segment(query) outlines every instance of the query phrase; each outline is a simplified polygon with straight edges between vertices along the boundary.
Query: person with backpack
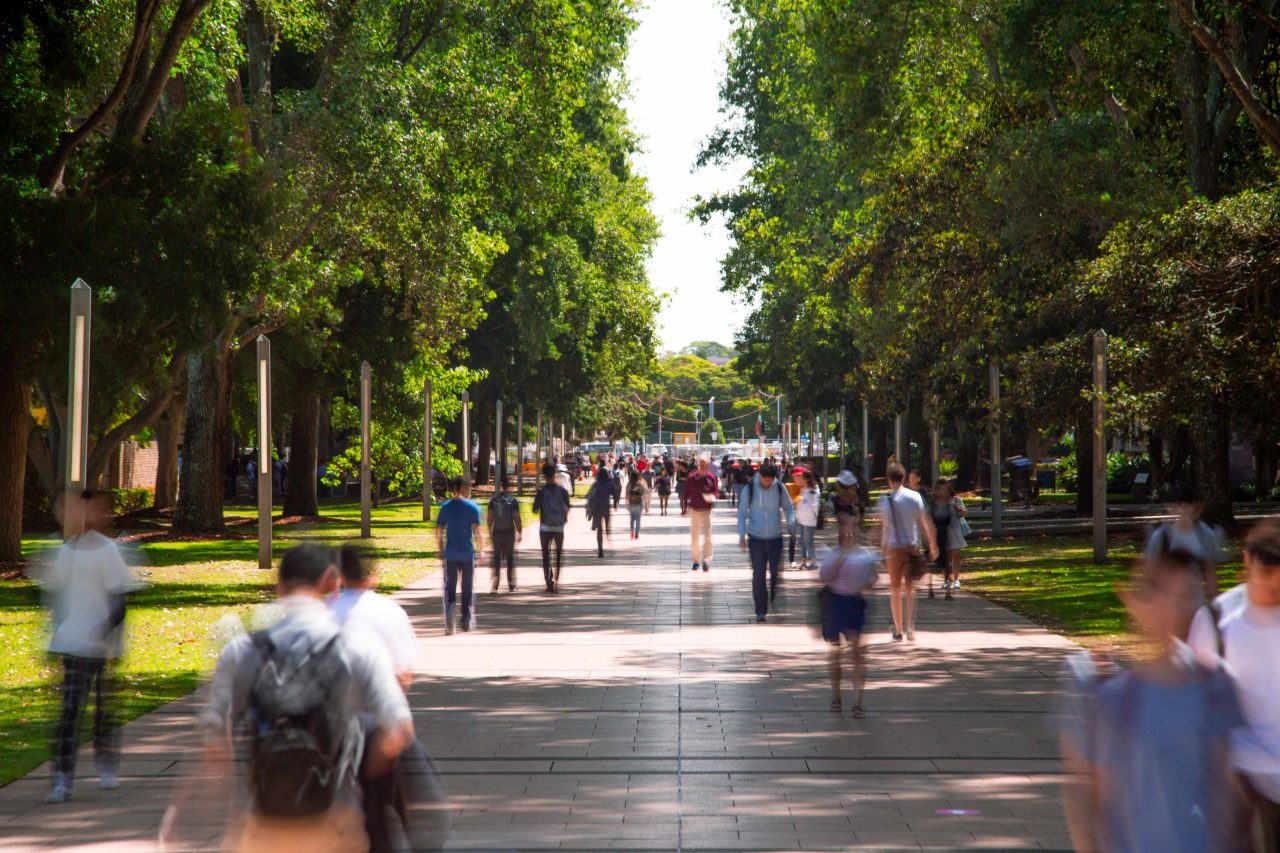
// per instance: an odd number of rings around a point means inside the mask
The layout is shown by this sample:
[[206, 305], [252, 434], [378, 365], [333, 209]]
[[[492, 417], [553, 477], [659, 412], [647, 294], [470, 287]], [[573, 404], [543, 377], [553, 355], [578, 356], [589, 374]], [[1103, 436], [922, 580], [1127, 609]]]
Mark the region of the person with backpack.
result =
[[[1231, 763], [1246, 800], [1249, 815], [1246, 830], [1255, 852], [1280, 850], [1280, 522], [1273, 519], [1260, 522], [1249, 533], [1244, 544], [1245, 583], [1242, 590], [1236, 589], [1223, 594], [1215, 601], [1205, 631], [1193, 623], [1189, 643], [1201, 661], [1210, 660], [1215, 668], [1223, 662], [1233, 675], [1247, 725], [1232, 733]], [[1198, 618], [1210, 608], [1201, 608]], [[1217, 615], [1216, 629], [1211, 617]]]
[[929, 559], [938, 559], [938, 545], [930, 519], [919, 493], [904, 486], [906, 471], [895, 461], [888, 466], [887, 476], [890, 492], [880, 498], [878, 510], [881, 526], [881, 546], [890, 580], [890, 604], [894, 626], [893, 641], [914, 640], [916, 607], [915, 585], [924, 575], [926, 566], [921, 551], [922, 543], [927, 541]]
[[1157, 554], [1181, 549], [1201, 560], [1204, 576], [1204, 596], [1210, 600], [1218, 594], [1218, 568], [1225, 560], [1225, 534], [1221, 527], [1212, 527], [1199, 519], [1203, 506], [1195, 489], [1190, 487], [1180, 487], [1173, 490], [1168, 501], [1167, 511], [1176, 517], [1155, 527], [1148, 538], [1144, 551], [1144, 558], [1151, 559]]
[[515, 486], [513, 478], [509, 475], [503, 478], [499, 491], [489, 502], [486, 519], [493, 550], [493, 572], [491, 593], [498, 593], [504, 559], [506, 564], [509, 592], [515, 592], [517, 588], [514, 561], [515, 546], [522, 539], [522, 524], [518, 499], [513, 494]]
[[658, 496], [660, 511], [660, 515], [666, 516], [668, 506], [669, 498], [672, 492], [672, 479], [665, 466], [658, 469], [655, 479], [655, 489]]
[[[784, 531], [794, 530], [795, 518], [793, 501], [778, 478], [778, 471], [771, 463], [763, 463], [753, 480], [744, 490], [738, 507], [737, 520], [740, 547], [748, 550], [752, 568], [752, 589], [757, 623], [765, 623], [770, 603], [776, 597]], [[767, 568], [770, 578], [768, 588], [764, 581]]]
[[[283, 617], [267, 629], [234, 637], [221, 652], [209, 689], [209, 701], [200, 718], [208, 763], [227, 766], [235, 754], [233, 739], [243, 735], [248, 742], [249, 814], [235, 850], [253, 853], [300, 850], [351, 853], [368, 850], [359, 783], [366, 731], [357, 715], [366, 714], [372, 729], [364, 770], [374, 776], [385, 776], [415, 736], [407, 698], [395, 676], [387, 648], [369, 631], [341, 631], [325, 602], [339, 587], [338, 557], [332, 548], [309, 542], [290, 549], [281, 560], [276, 584]], [[168, 814], [162, 825], [162, 836], [175, 823]]]
[[459, 580], [461, 584], [461, 617], [456, 626], [465, 633], [475, 628], [475, 603], [474, 580], [475, 556], [485, 550], [480, 508], [470, 500], [471, 489], [470, 482], [463, 477], [455, 477], [448, 482], [451, 498], [442, 505], [437, 516], [437, 548], [443, 562], [443, 605], [446, 635], [453, 635], [455, 628], [454, 614], [456, 609]]
[[[543, 465], [544, 483], [535, 494], [532, 509], [539, 517], [539, 535], [546, 592], [556, 593], [562, 565], [565, 529], [570, 507], [570, 497], [567, 491], [557, 483], [555, 467], [549, 463]], [[554, 572], [552, 567], [551, 545], [555, 546]]]
[[601, 467], [597, 473], [597, 477], [586, 497], [586, 511], [591, 522], [591, 528], [596, 534], [598, 558], [604, 558], [603, 542], [606, 535], [611, 533], [611, 517], [610, 508], [620, 490], [618, 482], [607, 468]]
[[648, 489], [638, 470], [633, 466], [630, 471], [626, 492], [628, 510], [630, 517], [630, 531], [631, 539], [635, 540], [639, 538], [642, 513], [647, 499]]
[[818, 525], [820, 508], [820, 492], [815, 475], [810, 471], [805, 471], [802, 476], [802, 486], [798, 501], [795, 505], [795, 518], [799, 541], [801, 562], [800, 569], [813, 569], [818, 567], [815, 544], [815, 536]]
[[1080, 652], [1066, 661], [1073, 689], [1067, 693], [1068, 709], [1060, 731], [1063, 760], [1070, 775], [1063, 802], [1076, 850], [1203, 852], [1239, 849], [1234, 840], [1239, 797], [1227, 756], [1231, 736], [1245, 722], [1233, 680], [1226, 670], [1204, 667], [1180, 638], [1201, 600], [1199, 564], [1190, 553], [1174, 550], [1141, 562], [1133, 572], [1127, 589], [1119, 593], [1133, 621], [1154, 652], [1132, 669], [1106, 674], [1088, 652]]

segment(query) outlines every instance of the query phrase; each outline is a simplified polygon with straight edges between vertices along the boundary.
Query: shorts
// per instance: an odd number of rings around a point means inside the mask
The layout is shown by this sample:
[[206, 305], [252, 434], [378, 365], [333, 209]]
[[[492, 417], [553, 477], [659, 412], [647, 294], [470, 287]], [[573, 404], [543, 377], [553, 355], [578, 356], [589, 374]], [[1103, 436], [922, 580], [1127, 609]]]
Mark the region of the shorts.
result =
[[849, 596], [834, 594], [831, 601], [831, 612], [828, 624], [823, 627], [823, 639], [829, 642], [837, 642], [841, 635], [848, 633], [860, 635], [865, 626], [868, 603], [864, 596], [858, 595]]

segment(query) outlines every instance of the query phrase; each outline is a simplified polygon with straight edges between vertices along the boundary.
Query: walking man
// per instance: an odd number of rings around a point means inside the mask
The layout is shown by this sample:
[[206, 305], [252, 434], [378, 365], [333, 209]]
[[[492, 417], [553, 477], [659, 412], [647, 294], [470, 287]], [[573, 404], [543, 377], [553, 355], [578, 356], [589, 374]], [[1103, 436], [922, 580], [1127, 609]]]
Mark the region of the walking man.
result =
[[[738, 506], [738, 530], [740, 547], [748, 549], [752, 567], [753, 595], [757, 623], [765, 623], [770, 602], [776, 597], [784, 533], [794, 531], [794, 504], [778, 478], [778, 471], [770, 462], [762, 464], [755, 478], [743, 489]], [[767, 589], [765, 581], [766, 566], [769, 570], [770, 580]]]
[[719, 481], [709, 469], [710, 458], [705, 454], [699, 454], [697, 461], [697, 469], [686, 477], [685, 498], [690, 514], [691, 554], [693, 563], [692, 570], [696, 571], [701, 567], [704, 572], [709, 571], [713, 552], [711, 512], [719, 493]]
[[[543, 467], [544, 483], [535, 495], [533, 505], [533, 512], [539, 515], [539, 534], [546, 592], [552, 593], [556, 591], [561, 569], [564, 543], [564, 533], [570, 505], [569, 493], [556, 482], [556, 468], [548, 462]], [[555, 544], [555, 558], [553, 575], [550, 549]]]
[[64, 517], [71, 525], [82, 519], [83, 531], [60, 546], [51, 571], [42, 584], [53, 622], [49, 651], [61, 657], [63, 676], [61, 688], [61, 713], [55, 732], [52, 751], [53, 783], [45, 803], [62, 803], [70, 797], [79, 745], [79, 721], [93, 691], [94, 704], [93, 737], [96, 768], [102, 789], [118, 789], [119, 735], [114, 722], [113, 667], [122, 652], [122, 629], [125, 613], [125, 597], [135, 583], [114, 541], [103, 534], [109, 529], [110, 517], [105, 495], [87, 491], [65, 495], [63, 505]]
[[461, 619], [457, 625], [464, 633], [474, 628], [474, 570], [476, 553], [484, 550], [480, 509], [470, 498], [470, 482], [459, 476], [449, 481], [450, 498], [441, 508], [437, 518], [437, 547], [444, 565], [443, 580], [443, 599], [446, 636], [454, 633], [454, 616], [458, 584], [461, 579]]
[[512, 493], [514, 486], [513, 479], [509, 475], [503, 478], [500, 490], [490, 501], [486, 520], [493, 546], [493, 560], [492, 593], [497, 593], [500, 585], [503, 561], [506, 561], [509, 592], [516, 592], [516, 577], [514, 563], [515, 546], [522, 539], [522, 524], [518, 501]]

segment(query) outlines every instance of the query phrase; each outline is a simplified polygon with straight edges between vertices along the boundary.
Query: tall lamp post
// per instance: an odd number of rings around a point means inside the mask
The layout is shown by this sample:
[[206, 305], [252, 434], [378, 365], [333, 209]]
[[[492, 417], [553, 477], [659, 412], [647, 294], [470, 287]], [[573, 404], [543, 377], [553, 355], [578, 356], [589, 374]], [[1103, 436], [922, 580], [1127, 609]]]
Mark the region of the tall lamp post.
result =
[[517, 411], [517, 451], [516, 455], [517, 477], [517, 493], [522, 495], [524, 486], [524, 462], [523, 451], [524, 447], [523, 430], [524, 423], [523, 416], [523, 405], [519, 403]]
[[1000, 369], [998, 361], [994, 358], [989, 367], [990, 399], [992, 418], [991, 445], [991, 488], [992, 510], [992, 537], [999, 538], [1002, 534], [1002, 463], [1000, 409]]
[[361, 537], [367, 539], [371, 537], [371, 450], [370, 427], [371, 387], [371, 366], [365, 361], [361, 363], [360, 386], [361, 438], [361, 465], [360, 469], [361, 485]]
[[471, 437], [469, 423], [469, 411], [470, 397], [469, 392], [464, 390], [461, 394], [461, 459], [464, 469], [464, 477], [469, 485], [472, 481], [471, 460], [470, 456], [471, 450]]
[[1107, 512], [1105, 427], [1104, 423], [1107, 374], [1107, 334], [1101, 330], [1095, 334], [1093, 341], [1093, 369], [1094, 391], [1093, 422], [1093, 481], [1092, 485], [1093, 503], [1093, 557], [1095, 564], [1106, 562], [1108, 548], [1106, 522]]
[[270, 568], [272, 563], [272, 513], [273, 497], [272, 493], [271, 426], [271, 347], [268, 337], [260, 335], [256, 342], [258, 409], [258, 446], [257, 450], [258, 462], [257, 482], [258, 505], [258, 564], [261, 569]]
[[[89, 392], [91, 329], [92, 319], [92, 291], [82, 279], [77, 278], [70, 289], [69, 366], [65, 486], [67, 496], [86, 490], [87, 484], [88, 433], [87, 429]], [[83, 533], [84, 517], [79, 501], [68, 501], [64, 506], [64, 533], [68, 539]]]
[[503, 405], [501, 400], [497, 400], [495, 404], [495, 448], [497, 455], [495, 470], [497, 481], [495, 485], [495, 493], [500, 490], [502, 480], [506, 472], [506, 453], [503, 438]]
[[432, 379], [425, 379], [423, 392], [424, 400], [423, 476], [423, 492], [422, 496], [423, 506], [423, 522], [431, 520], [432, 491], [431, 447], [432, 427], [432, 401], [433, 390]]

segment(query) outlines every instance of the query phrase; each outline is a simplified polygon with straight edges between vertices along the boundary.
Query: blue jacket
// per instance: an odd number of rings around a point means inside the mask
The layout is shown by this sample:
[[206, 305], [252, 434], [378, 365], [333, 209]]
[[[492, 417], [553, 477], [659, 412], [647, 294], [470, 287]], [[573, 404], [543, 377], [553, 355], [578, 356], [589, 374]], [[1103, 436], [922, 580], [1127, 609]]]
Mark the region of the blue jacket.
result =
[[[772, 487], [766, 489], [761, 485], [758, 473], [741, 493], [738, 506], [738, 537], [748, 536], [765, 540], [781, 538], [784, 533], [794, 529], [794, 505], [780, 479], [775, 479]], [[783, 528], [780, 512], [785, 516], [786, 528]]]

